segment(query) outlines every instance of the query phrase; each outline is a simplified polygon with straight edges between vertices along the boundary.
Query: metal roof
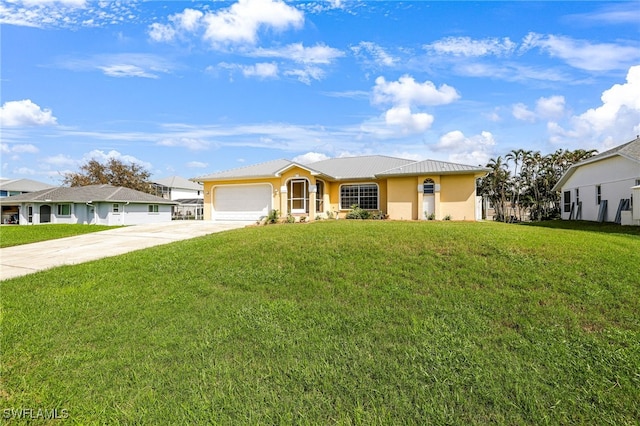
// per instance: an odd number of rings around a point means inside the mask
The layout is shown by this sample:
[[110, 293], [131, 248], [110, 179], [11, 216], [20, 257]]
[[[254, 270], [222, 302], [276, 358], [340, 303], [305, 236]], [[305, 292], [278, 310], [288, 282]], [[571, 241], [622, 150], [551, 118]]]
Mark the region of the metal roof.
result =
[[377, 176], [399, 176], [408, 175], [406, 176], [433, 174], [465, 174], [486, 173], [490, 170], [486, 168], [434, 160], [423, 160], [425, 161], [416, 162], [391, 169], [385, 171], [377, 174]]
[[108, 185], [88, 185], [90, 186], [72, 187], [56, 187], [49, 189], [7, 197], [0, 200], [1, 204], [10, 204], [26, 202], [67, 202], [76, 203], [99, 202], [119, 202], [142, 203], [165, 204], [177, 204], [176, 202], [139, 191], [127, 188]]
[[308, 166], [320, 172], [337, 180], [356, 179], [375, 179], [379, 173], [389, 169], [413, 163], [413, 160], [384, 156], [374, 155], [372, 156], [346, 157], [328, 159], [308, 164]]
[[242, 179], [279, 176], [282, 171], [295, 166], [304, 168], [316, 175], [322, 175], [332, 180], [357, 180], [374, 179], [384, 176], [393, 176], [431, 174], [454, 174], [487, 173], [489, 169], [478, 167], [432, 160], [428, 160], [417, 162], [413, 160], [377, 155], [370, 156], [344, 157], [328, 159], [303, 165], [287, 160], [282, 159], [229, 170], [191, 179], [195, 181], [204, 181]]
[[288, 160], [283, 159], [279, 159], [253, 165], [232, 169], [189, 179], [196, 182], [216, 180], [233, 179], [247, 179], [261, 177], [271, 177], [275, 176], [277, 172], [294, 163]]

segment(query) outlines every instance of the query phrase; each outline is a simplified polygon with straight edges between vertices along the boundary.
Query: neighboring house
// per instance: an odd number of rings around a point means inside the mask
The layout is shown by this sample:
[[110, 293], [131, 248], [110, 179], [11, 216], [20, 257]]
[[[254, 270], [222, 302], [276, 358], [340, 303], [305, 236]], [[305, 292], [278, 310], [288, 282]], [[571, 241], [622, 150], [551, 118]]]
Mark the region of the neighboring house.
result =
[[573, 165], [566, 172], [553, 189], [561, 192], [561, 198], [562, 220], [582, 220], [640, 225], [640, 209], [632, 205], [640, 203], [640, 191], [636, 187], [640, 186], [640, 136], [636, 139]]
[[[19, 195], [25, 193], [29, 193], [54, 187], [55, 186], [29, 179], [0, 179], [0, 199], [15, 195]], [[1, 212], [1, 223], [17, 223], [18, 211], [17, 206], [4, 206], [3, 204]]]
[[156, 190], [156, 195], [160, 196], [166, 199], [178, 202], [179, 204], [173, 207], [172, 212], [173, 219], [203, 219], [203, 185], [186, 179], [179, 176], [173, 176], [155, 181], [152, 184]]
[[311, 220], [329, 216], [343, 217], [355, 205], [367, 210], [378, 211], [392, 219], [398, 220], [439, 219], [466, 220], [471, 221], [480, 219], [481, 207], [476, 195], [476, 179], [485, 175], [488, 169], [433, 160], [417, 161], [383, 156], [360, 156], [362, 157], [335, 158], [304, 165], [292, 161], [281, 159], [198, 177], [191, 180], [204, 183], [204, 219], [217, 220], [258, 220], [268, 215], [271, 210], [278, 210], [282, 214]]
[[18, 210], [19, 225], [50, 223], [115, 225], [129, 225], [150, 223], [167, 222], [171, 221], [171, 207], [177, 203], [149, 194], [127, 188], [108, 185], [90, 185], [81, 187], [59, 187], [8, 197], [0, 200], [1, 206], [16, 206]]

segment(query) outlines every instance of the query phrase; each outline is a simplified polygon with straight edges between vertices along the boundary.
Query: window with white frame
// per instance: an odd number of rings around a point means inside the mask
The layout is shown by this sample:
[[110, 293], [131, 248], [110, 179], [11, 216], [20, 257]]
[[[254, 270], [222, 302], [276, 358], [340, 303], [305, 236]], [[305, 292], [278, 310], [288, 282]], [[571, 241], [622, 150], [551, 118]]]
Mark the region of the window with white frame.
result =
[[428, 178], [424, 180], [423, 185], [423, 194], [434, 194], [435, 190], [435, 183], [432, 179]]
[[596, 188], [596, 204], [599, 205], [601, 204], [602, 191], [601, 190], [601, 185], [597, 185]]
[[349, 209], [353, 206], [356, 205], [363, 209], [370, 210], [379, 210], [378, 195], [378, 184], [349, 184], [340, 186], [340, 209], [344, 210]]
[[58, 204], [57, 207], [57, 216], [70, 216], [71, 214], [71, 205], [69, 204]]
[[112, 212], [115, 213], [119, 213], [120, 211], [120, 205], [116, 203], [112, 204]]
[[159, 205], [155, 204], [151, 204], [149, 205], [148, 206], [148, 211], [149, 213], [153, 213], [157, 214], [159, 211]]

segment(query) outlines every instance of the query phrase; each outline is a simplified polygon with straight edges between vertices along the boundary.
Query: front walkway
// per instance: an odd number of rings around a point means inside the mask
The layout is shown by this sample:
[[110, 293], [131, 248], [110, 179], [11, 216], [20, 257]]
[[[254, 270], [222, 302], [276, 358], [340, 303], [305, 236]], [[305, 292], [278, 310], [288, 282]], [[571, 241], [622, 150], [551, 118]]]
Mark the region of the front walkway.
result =
[[0, 280], [12, 278], [25, 275], [58, 266], [76, 264], [146, 248], [238, 228], [244, 227], [255, 222], [222, 222], [200, 221], [174, 221], [169, 223], [129, 226], [98, 232], [0, 249]]

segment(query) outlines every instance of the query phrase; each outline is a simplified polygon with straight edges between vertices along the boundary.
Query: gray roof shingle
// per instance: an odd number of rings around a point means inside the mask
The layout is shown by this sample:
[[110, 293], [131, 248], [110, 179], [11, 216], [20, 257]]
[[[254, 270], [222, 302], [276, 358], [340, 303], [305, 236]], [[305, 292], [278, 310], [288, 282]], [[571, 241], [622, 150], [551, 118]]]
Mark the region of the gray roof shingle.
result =
[[4, 180], [0, 181], [0, 189], [6, 191], [32, 192], [50, 188], [54, 188], [56, 186], [29, 179], [15, 179], [11, 180]]
[[65, 202], [76, 203], [99, 202], [119, 202], [142, 203], [165, 204], [177, 204], [176, 202], [139, 191], [127, 188], [108, 185], [89, 185], [80, 187], [56, 187], [49, 189], [7, 197], [1, 200], [2, 204], [6, 204], [18, 202]]

